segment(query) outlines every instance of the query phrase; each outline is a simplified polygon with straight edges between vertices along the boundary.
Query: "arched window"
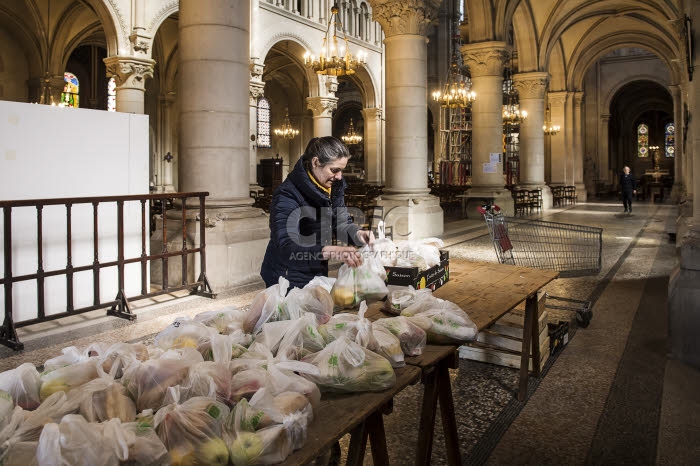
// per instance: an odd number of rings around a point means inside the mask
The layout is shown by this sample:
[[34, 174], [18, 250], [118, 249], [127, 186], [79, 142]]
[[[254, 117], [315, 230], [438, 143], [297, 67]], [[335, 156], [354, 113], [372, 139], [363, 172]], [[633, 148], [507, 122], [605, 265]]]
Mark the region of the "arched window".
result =
[[360, 39], [365, 41], [369, 41], [370, 37], [369, 38], [368, 21], [367, 22], [368, 15], [368, 11], [367, 4], [363, 2], [360, 6], [359, 32]]
[[116, 112], [116, 83], [114, 75], [108, 82], [107, 97], [107, 110], [112, 112]]
[[665, 157], [675, 157], [675, 126], [673, 122], [670, 123], [666, 124], [665, 129]]
[[262, 97], [258, 99], [257, 112], [257, 146], [261, 148], [271, 148], [271, 119], [270, 104], [268, 98]]
[[637, 132], [638, 157], [649, 157], [649, 147], [648, 140], [649, 142], [648, 125], [641, 123], [643, 124], [638, 125]]
[[79, 82], [76, 76], [69, 72], [64, 72], [64, 88], [63, 92], [61, 96], [61, 102], [64, 106], [68, 107], [79, 108]]

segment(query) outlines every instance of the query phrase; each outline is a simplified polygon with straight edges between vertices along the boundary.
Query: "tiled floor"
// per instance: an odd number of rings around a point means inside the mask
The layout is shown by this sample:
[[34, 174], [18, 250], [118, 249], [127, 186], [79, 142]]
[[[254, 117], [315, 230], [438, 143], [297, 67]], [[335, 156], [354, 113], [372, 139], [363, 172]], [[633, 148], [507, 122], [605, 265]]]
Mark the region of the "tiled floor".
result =
[[[466, 464], [655, 464], [693, 464], [700, 456], [700, 374], [665, 356], [665, 296], [668, 277], [676, 262], [675, 246], [668, 242], [665, 226], [678, 215], [673, 205], [637, 204], [633, 216], [623, 215], [619, 204], [596, 202], [548, 211], [542, 219], [571, 224], [603, 227], [602, 270], [598, 275], [558, 279], [546, 287], [549, 294], [593, 301], [593, 319], [589, 327], [578, 331], [564, 350], [548, 362], [544, 376], [530, 388], [534, 390], [527, 404], [518, 403], [514, 398], [517, 370], [461, 359], [459, 369], [451, 373], [461, 449]], [[216, 300], [188, 297], [157, 303], [136, 303], [138, 320], [133, 323], [109, 317], [98, 311], [65, 321], [21, 329], [20, 336], [27, 348], [19, 355], [0, 347], [0, 371], [28, 362], [40, 365], [68, 345], [84, 346], [93, 342], [133, 341], [148, 338], [181, 315], [190, 315], [228, 305], [246, 306], [263, 286], [259, 283], [221, 292]], [[404, 391], [395, 399], [394, 413], [384, 418], [392, 464], [412, 464], [417, 433], [416, 422], [423, 387], [416, 385]], [[479, 219], [447, 220], [443, 237], [452, 257], [497, 261], [484, 222]], [[432, 464], [445, 464], [444, 443], [438, 421]], [[346, 452], [348, 441], [341, 442]]]

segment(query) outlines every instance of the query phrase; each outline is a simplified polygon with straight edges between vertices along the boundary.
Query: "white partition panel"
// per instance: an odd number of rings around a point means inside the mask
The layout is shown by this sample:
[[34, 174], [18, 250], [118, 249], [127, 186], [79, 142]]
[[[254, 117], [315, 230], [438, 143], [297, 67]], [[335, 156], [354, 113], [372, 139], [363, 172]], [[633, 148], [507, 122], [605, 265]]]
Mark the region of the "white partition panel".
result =
[[[0, 101], [0, 199], [8, 200], [148, 194], [148, 116], [92, 110], [64, 108]], [[12, 209], [12, 272], [14, 276], [35, 273], [37, 269], [37, 213], [35, 208]], [[65, 268], [67, 259], [67, 232], [66, 209], [63, 205], [43, 208], [43, 270], [47, 271]], [[75, 267], [93, 264], [93, 206], [89, 205], [73, 205], [71, 227], [71, 264]], [[98, 212], [99, 261], [104, 262], [117, 259], [117, 204], [100, 204]], [[129, 202], [124, 207], [125, 235], [125, 258], [141, 255], [141, 208], [139, 202]], [[14, 284], [13, 295], [13, 315], [15, 321], [24, 321], [37, 316], [36, 281]], [[45, 279], [46, 315], [66, 311], [67, 283], [65, 275]], [[91, 271], [74, 274], [74, 309], [93, 305], [93, 280]], [[102, 269], [100, 276], [100, 298], [102, 302], [114, 299], [117, 293], [117, 269]], [[126, 270], [125, 291], [127, 296], [141, 294], [139, 265], [129, 265]], [[4, 253], [1, 246], [4, 240], [4, 221], [0, 212], [0, 276], [4, 275]], [[0, 319], [4, 319], [4, 289], [0, 288]]]

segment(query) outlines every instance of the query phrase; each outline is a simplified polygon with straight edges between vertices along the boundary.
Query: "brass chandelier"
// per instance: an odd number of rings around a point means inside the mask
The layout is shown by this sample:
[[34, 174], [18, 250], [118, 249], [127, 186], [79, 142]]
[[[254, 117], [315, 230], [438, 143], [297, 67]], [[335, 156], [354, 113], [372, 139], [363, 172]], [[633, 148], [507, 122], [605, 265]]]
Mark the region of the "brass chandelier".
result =
[[449, 69], [447, 78], [442, 90], [437, 90], [432, 93], [433, 100], [439, 103], [441, 107], [458, 108], [464, 108], [469, 106], [476, 98], [476, 93], [471, 90], [471, 80], [461, 72], [459, 64], [454, 56]]
[[281, 127], [274, 130], [275, 135], [282, 138], [290, 140], [295, 138], [299, 134], [299, 130], [293, 128], [291, 124], [287, 109], [283, 123]]
[[551, 121], [551, 111], [549, 105], [546, 108], [545, 117], [545, 121], [543, 127], [544, 134], [551, 136], [556, 135], [560, 130], [560, 125], [553, 125]]
[[351, 117], [349, 128], [347, 133], [341, 137], [344, 143], [348, 145], [355, 145], [360, 143], [363, 139], [360, 134], [356, 133], [353, 122]]
[[[366, 53], [359, 51], [355, 58], [350, 51], [348, 39], [342, 28], [342, 24], [338, 17], [339, 10], [336, 3], [331, 9], [331, 14], [318, 58], [308, 52], [304, 54], [304, 64], [318, 74], [333, 76], [341, 76], [354, 74], [358, 66], [366, 64]], [[337, 34], [339, 26], [343, 32], [342, 45], [339, 45], [339, 40]], [[331, 23], [333, 27], [331, 36]]]
[[528, 114], [526, 110], [520, 110], [519, 103], [519, 96], [518, 91], [513, 87], [512, 68], [506, 68], [504, 76], [503, 88], [504, 100], [502, 116], [504, 125], [518, 125], [527, 118]]

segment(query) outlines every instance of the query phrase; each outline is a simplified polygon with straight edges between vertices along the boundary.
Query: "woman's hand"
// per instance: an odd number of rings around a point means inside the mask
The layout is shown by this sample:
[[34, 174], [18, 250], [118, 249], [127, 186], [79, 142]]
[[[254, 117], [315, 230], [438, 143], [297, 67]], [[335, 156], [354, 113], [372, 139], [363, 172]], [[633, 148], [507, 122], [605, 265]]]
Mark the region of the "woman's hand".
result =
[[341, 261], [351, 267], [356, 267], [362, 264], [362, 258], [360, 252], [355, 247], [347, 246], [325, 246], [322, 250], [324, 260], [336, 260]]
[[375, 240], [375, 236], [371, 230], [359, 230], [356, 234], [357, 239], [363, 244], [367, 244], [371, 245]]

